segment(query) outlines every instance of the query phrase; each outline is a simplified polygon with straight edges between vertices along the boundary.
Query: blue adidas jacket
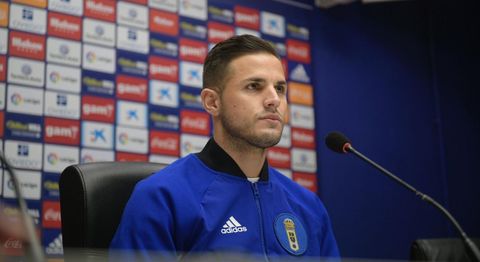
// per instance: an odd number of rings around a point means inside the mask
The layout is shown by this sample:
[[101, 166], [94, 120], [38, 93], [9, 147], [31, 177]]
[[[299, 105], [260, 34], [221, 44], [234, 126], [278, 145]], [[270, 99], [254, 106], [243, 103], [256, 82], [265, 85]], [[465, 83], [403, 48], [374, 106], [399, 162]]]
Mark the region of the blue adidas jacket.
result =
[[[339, 253], [326, 210], [316, 195], [300, 186], [270, 167], [265, 163], [258, 182], [254, 183], [249, 182], [232, 159], [211, 139], [201, 153], [188, 155], [138, 183], [124, 211], [123, 217], [111, 244], [111, 250], [137, 250], [141, 257], [149, 259], [152, 250], [171, 257], [183, 257], [200, 253], [245, 253], [258, 255], [262, 259], [273, 260], [286, 257], [338, 257]], [[228, 174], [218, 170], [229, 170]]]

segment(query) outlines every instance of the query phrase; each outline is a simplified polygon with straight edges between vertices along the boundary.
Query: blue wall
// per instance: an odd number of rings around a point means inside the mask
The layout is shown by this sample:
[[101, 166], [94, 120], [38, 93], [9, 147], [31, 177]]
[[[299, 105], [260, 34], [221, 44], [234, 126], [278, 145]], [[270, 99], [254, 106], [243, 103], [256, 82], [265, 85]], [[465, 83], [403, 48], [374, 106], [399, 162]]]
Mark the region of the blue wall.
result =
[[480, 189], [480, 173], [476, 167], [479, 155], [480, 138], [479, 81], [476, 75], [479, 68], [479, 18], [474, 13], [479, 4], [465, 1], [407, 1], [367, 5], [355, 4], [315, 11], [312, 27], [316, 118], [319, 148], [319, 191], [330, 213], [342, 254], [348, 257], [408, 259], [410, 243], [417, 238], [457, 236], [450, 224], [436, 209], [421, 201], [409, 192], [351, 155], [339, 155], [328, 150], [323, 144], [323, 137], [332, 130], [340, 130], [350, 137], [354, 147], [450, 209], [469, 235], [480, 237]]

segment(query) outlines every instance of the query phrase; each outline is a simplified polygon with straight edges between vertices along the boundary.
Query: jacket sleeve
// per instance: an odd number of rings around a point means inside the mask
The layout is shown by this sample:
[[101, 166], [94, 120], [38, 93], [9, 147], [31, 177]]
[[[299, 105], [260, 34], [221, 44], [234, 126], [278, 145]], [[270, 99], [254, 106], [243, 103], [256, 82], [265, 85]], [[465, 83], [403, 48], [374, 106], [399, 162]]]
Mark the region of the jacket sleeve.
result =
[[168, 192], [151, 185], [146, 181], [141, 181], [135, 188], [124, 210], [121, 221], [110, 245], [110, 261], [133, 261], [138, 259], [145, 260], [159, 260], [155, 258], [175, 258], [177, 254], [174, 239], [174, 225], [172, 217], [172, 210], [169, 201]]

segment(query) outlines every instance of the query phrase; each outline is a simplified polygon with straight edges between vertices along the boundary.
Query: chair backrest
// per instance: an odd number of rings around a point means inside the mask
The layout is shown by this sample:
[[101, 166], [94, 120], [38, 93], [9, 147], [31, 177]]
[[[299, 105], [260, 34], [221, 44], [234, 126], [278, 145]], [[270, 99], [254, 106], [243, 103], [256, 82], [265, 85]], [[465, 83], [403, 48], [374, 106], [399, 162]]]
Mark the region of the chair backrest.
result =
[[[411, 247], [410, 254], [410, 260], [415, 261], [444, 261], [457, 262], [464, 261], [466, 262], [471, 261], [470, 257], [467, 255], [466, 248], [463, 241], [458, 238], [439, 238], [437, 239], [418, 239], [414, 241]], [[480, 244], [480, 239], [471, 239], [477, 246]]]
[[97, 162], [69, 166], [62, 172], [59, 182], [63, 244], [64, 248], [91, 249], [107, 249], [119, 223], [125, 205], [131, 194], [136, 183], [140, 180], [163, 168], [166, 165], [155, 163], [131, 162]]

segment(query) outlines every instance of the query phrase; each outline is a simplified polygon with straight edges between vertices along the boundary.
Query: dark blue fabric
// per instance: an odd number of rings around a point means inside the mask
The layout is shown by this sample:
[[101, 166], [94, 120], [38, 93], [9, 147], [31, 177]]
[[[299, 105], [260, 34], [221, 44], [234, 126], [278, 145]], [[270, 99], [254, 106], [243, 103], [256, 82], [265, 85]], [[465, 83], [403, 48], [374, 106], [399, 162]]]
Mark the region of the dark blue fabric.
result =
[[[168, 256], [188, 256], [200, 253], [218, 252], [255, 254], [272, 259], [291, 256], [281, 245], [274, 234], [275, 219], [279, 214], [290, 213], [298, 217], [307, 232], [308, 246], [302, 257], [338, 257], [339, 254], [328, 215], [322, 203], [316, 195], [298, 185], [270, 167], [268, 181], [261, 181], [254, 184], [243, 178], [215, 171], [208, 167], [193, 154], [179, 160], [139, 183], [136, 187], [125, 209], [121, 223], [111, 244], [111, 249], [140, 250], [142, 258], [149, 258], [148, 251], [159, 251]], [[222, 235], [221, 230], [231, 216], [242, 226], [246, 231]], [[254, 191], [258, 192], [257, 199]]]

